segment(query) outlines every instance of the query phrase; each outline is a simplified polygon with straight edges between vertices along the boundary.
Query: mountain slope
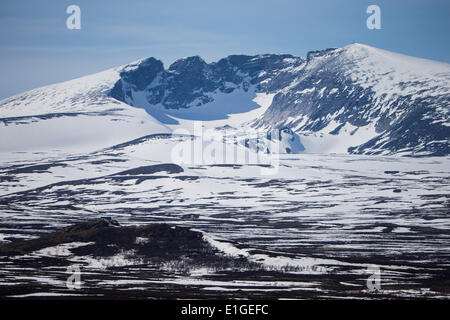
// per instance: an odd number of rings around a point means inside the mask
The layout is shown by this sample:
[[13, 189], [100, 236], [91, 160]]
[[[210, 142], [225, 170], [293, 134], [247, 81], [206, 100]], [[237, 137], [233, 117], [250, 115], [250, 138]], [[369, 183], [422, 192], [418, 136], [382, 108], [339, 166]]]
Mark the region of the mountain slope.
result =
[[57, 150], [71, 152], [79, 152], [92, 151], [153, 133], [163, 133], [171, 131], [144, 111], [110, 97], [107, 93], [119, 78], [120, 67], [95, 74], [64, 82], [35, 89], [0, 101], [0, 152], [47, 151]]
[[[257, 121], [257, 125], [275, 126], [292, 126], [295, 131], [305, 134], [316, 134], [324, 136], [336, 144], [342, 144], [351, 147], [347, 142], [356, 143], [349, 151], [354, 153], [377, 154], [401, 153], [406, 154], [425, 154], [444, 155], [449, 153], [450, 124], [449, 119], [450, 107], [450, 65], [401, 55], [359, 44], [355, 44], [343, 48], [310, 53], [305, 64], [301, 70], [297, 71], [290, 84], [278, 92], [271, 105], [262, 118]], [[340, 135], [344, 139], [339, 139], [332, 137]], [[315, 143], [320, 143], [320, 139], [316, 139]]]

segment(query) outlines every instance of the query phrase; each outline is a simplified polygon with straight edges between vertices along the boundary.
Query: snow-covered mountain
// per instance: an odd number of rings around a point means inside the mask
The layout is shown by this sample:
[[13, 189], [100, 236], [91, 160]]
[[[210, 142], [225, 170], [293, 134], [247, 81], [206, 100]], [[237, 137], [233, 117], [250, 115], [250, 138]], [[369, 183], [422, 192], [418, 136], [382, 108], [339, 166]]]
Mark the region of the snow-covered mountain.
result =
[[[201, 120], [209, 128], [229, 128], [227, 134], [238, 137], [243, 145], [265, 151], [273, 139], [267, 139], [274, 130], [290, 132], [288, 135], [279, 135], [283, 152], [386, 154], [413, 155], [450, 155], [450, 64], [410, 57], [359, 44], [353, 44], [343, 48], [309, 52], [306, 59], [290, 55], [270, 54], [253, 56], [233, 55], [212, 63], [207, 63], [197, 56], [180, 59], [165, 69], [162, 62], [153, 57], [93, 75], [37, 89], [0, 101], [0, 148], [18, 151], [28, 148], [54, 147], [58, 149], [73, 145], [90, 145], [92, 149], [123, 142], [153, 133], [167, 133], [181, 127], [191, 128], [193, 120]], [[246, 133], [256, 130], [263, 133], [263, 141], [253, 141]], [[18, 140], [11, 144], [11, 137]]]

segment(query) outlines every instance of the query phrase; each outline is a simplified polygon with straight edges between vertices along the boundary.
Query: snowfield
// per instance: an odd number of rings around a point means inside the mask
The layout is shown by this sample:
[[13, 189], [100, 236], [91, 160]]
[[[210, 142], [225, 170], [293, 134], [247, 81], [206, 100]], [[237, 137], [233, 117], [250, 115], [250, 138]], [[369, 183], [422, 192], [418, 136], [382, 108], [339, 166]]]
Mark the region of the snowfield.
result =
[[[4, 242], [39, 236], [55, 228], [104, 216], [112, 216], [124, 225], [155, 223], [169, 223], [202, 231], [208, 241], [226, 255], [246, 257], [249, 261], [262, 264], [267, 270], [282, 271], [285, 276], [298, 276], [302, 279], [283, 284], [254, 282], [242, 283], [232, 279], [210, 282], [211, 271], [177, 279], [161, 277], [157, 279], [127, 274], [128, 280], [118, 273], [111, 286], [129, 292], [136, 289], [135, 281], [143, 281], [140, 292], [157, 281], [158, 285], [176, 285], [187, 290], [193, 285], [202, 287], [210, 294], [229, 291], [233, 287], [246, 287], [267, 297], [300, 297], [312, 288], [323, 297], [328, 297], [322, 281], [336, 276], [346, 284], [338, 285], [354, 289], [353, 293], [345, 292], [345, 296], [360, 296], [364, 291], [367, 268], [372, 265], [380, 266], [386, 295], [392, 297], [425, 297], [442, 296], [445, 289], [436, 287], [436, 282], [448, 268], [449, 246], [441, 245], [449, 241], [450, 223], [448, 212], [450, 193], [450, 158], [410, 158], [374, 156], [307, 154], [280, 156], [277, 173], [267, 176], [262, 175], [260, 164], [235, 163], [182, 165], [183, 172], [167, 173], [165, 168], [170, 159], [169, 150], [186, 137], [159, 135], [97, 152], [49, 161], [46, 157], [31, 162], [19, 161], [3, 162], [0, 171], [1, 182], [0, 209], [1, 214], [0, 235]], [[103, 279], [108, 268], [138, 265], [139, 260], [120, 255], [101, 259], [83, 258], [70, 260]], [[50, 248], [38, 254], [67, 254], [66, 248]], [[161, 164], [162, 171], [149, 173], [141, 169]], [[1, 267], [5, 276], [17, 273]], [[7, 283], [17, 281], [11, 275]], [[282, 281], [281, 275], [272, 280]], [[137, 168], [128, 174], [130, 168]]]

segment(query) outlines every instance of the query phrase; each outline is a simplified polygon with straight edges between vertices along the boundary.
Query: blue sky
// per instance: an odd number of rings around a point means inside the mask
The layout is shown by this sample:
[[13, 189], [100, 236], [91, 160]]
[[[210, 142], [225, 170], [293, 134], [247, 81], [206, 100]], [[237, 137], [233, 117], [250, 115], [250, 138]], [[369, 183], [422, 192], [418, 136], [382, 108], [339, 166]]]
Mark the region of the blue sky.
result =
[[[225, 1], [207, 0], [131, 0], [127, 1], [85, 0], [16, 0], [12, 1], [0, 0], [0, 86], [0, 99], [40, 86], [71, 79], [127, 63], [140, 58], [153, 56], [162, 60], [166, 66], [178, 58], [193, 55], [199, 55], [209, 62], [236, 53], [253, 54], [277, 52], [305, 56], [307, 51], [344, 46], [353, 42], [357, 42], [414, 56], [450, 62], [450, 0], [390, 0], [386, 1], [346, 0], [270, 0], [229, 0]], [[382, 30], [367, 30], [366, 25], [366, 7], [376, 3], [381, 9]], [[71, 3], [81, 7], [81, 30], [67, 30], [66, 25], [66, 9]]]

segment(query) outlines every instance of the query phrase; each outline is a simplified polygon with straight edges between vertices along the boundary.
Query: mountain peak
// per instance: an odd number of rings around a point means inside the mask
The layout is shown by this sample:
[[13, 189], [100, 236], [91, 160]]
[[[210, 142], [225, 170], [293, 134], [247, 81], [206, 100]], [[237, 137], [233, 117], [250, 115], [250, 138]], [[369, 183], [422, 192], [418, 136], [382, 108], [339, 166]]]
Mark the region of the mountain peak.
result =
[[179, 59], [172, 63], [169, 67], [168, 71], [177, 72], [183, 72], [187, 70], [194, 70], [199, 71], [204, 68], [207, 64], [200, 56], [196, 55]]

